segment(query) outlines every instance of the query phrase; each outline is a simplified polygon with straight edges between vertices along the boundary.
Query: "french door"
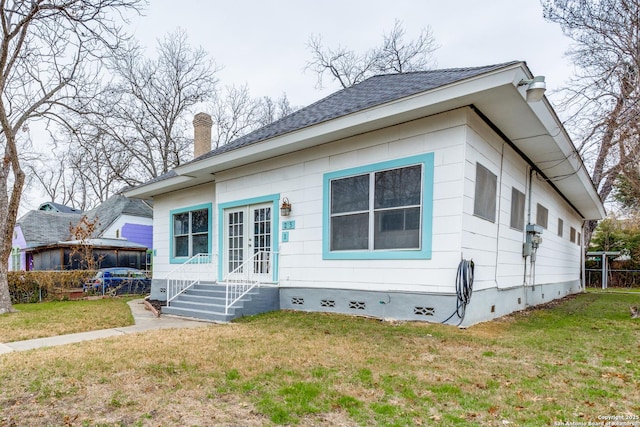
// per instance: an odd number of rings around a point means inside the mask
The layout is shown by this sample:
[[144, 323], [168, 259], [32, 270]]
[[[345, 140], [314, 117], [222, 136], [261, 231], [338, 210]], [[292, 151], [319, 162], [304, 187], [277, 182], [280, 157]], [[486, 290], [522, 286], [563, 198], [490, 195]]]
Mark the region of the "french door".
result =
[[272, 232], [272, 203], [236, 207], [225, 210], [225, 273], [238, 277], [245, 277], [260, 280], [272, 280], [273, 237]]

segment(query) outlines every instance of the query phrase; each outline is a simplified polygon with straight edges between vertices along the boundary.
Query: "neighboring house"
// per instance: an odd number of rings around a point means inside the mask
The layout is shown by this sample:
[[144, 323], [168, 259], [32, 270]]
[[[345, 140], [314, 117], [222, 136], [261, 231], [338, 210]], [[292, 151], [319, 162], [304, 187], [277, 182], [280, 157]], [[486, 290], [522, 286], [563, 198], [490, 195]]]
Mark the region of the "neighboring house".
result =
[[[186, 286], [176, 275], [199, 287], [196, 265], [183, 263], [200, 252], [205, 273], [233, 292], [242, 292], [257, 283], [275, 290], [275, 303], [262, 308], [335, 312], [405, 320], [421, 320], [469, 325], [582, 291], [582, 229], [585, 219], [601, 219], [606, 212], [577, 152], [547, 99], [527, 103], [528, 90], [539, 86], [524, 61], [496, 65], [377, 76], [331, 95], [280, 120], [221, 147], [205, 153], [161, 177], [127, 192], [128, 197], [154, 198], [154, 266], [152, 299], [171, 299]], [[207, 314], [215, 300], [187, 290], [168, 306], [168, 312], [225, 320], [234, 316], [233, 306], [226, 317]], [[194, 119], [196, 147], [207, 141], [208, 117], [200, 114]], [[252, 304], [246, 300], [235, 316], [260, 310], [245, 310]], [[471, 260], [475, 268], [473, 278], [458, 273], [470, 273]]]
[[[79, 259], [78, 248], [85, 244], [93, 247], [93, 257], [99, 260], [100, 267], [109, 267], [124, 266], [144, 269], [149, 268], [148, 249], [152, 247], [152, 208], [146, 201], [131, 199], [119, 194], [113, 196], [94, 209], [86, 212], [82, 212], [51, 202], [41, 205], [39, 210], [30, 211], [18, 220], [14, 231], [13, 252], [10, 262], [10, 270], [57, 270], [82, 268]], [[80, 241], [71, 232], [71, 227], [76, 226], [84, 216], [91, 222], [96, 221], [96, 230], [90, 238]]]
[[47, 211], [63, 213], [71, 213], [82, 214], [83, 212], [82, 210], [74, 208], [61, 204], [53, 202], [45, 202], [39, 206], [38, 210], [43, 211]]

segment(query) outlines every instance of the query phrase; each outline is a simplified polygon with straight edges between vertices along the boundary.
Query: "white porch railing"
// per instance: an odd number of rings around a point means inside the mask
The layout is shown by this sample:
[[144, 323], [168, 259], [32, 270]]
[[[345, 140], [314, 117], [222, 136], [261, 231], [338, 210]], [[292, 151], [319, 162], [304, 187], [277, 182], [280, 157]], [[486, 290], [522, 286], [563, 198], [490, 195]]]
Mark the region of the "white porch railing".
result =
[[214, 274], [211, 268], [212, 254], [200, 253], [189, 259], [169, 273], [166, 277], [167, 283], [167, 306], [170, 306], [171, 301], [202, 280], [209, 278]]
[[278, 286], [272, 278], [277, 259], [278, 253], [269, 251], [258, 251], [231, 272], [224, 277], [221, 283], [226, 285], [226, 293], [225, 314], [228, 314], [229, 309], [246, 294], [256, 287], [267, 286]]

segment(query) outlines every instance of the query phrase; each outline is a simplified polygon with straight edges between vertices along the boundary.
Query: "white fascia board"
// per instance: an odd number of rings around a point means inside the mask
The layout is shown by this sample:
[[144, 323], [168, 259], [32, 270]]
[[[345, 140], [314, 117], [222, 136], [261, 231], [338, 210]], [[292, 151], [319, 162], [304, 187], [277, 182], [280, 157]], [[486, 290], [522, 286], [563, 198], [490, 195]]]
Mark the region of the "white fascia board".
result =
[[164, 193], [173, 189], [178, 189], [184, 187], [193, 180], [193, 177], [187, 176], [181, 176], [179, 175], [166, 179], [150, 183], [150, 184], [144, 184], [140, 186], [124, 192], [124, 196], [131, 198], [147, 199], [155, 195]]

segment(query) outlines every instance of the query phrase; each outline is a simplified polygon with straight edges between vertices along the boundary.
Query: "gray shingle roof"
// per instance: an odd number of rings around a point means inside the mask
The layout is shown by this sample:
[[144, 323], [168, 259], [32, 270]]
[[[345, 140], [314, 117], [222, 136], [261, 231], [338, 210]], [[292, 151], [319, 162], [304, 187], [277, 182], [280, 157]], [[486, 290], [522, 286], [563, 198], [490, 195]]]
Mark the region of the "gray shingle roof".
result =
[[[71, 237], [70, 226], [78, 223], [82, 216], [75, 213], [68, 213], [49, 211], [34, 210], [28, 212], [17, 221], [21, 229], [28, 247], [44, 246], [63, 241], [68, 241]], [[153, 214], [152, 208], [145, 202], [141, 200], [127, 198], [120, 194], [113, 196], [95, 208], [85, 213], [89, 220], [98, 217], [98, 225], [95, 236], [100, 237], [105, 230], [121, 215], [127, 215], [151, 218]]]
[[[519, 63], [520, 61], [511, 62], [477, 67], [445, 69], [406, 73], [380, 75], [372, 77], [358, 84], [334, 93], [277, 121], [265, 126], [213, 150], [183, 165], [209, 158], [279, 136], [374, 107], [477, 76]], [[173, 169], [142, 184], [139, 187], [179, 176]]]
[[520, 62], [519, 61], [472, 68], [457, 68], [406, 73], [381, 75], [372, 77], [356, 85], [339, 91], [327, 97], [297, 111], [277, 121], [248, 134], [201, 156], [193, 160], [201, 160], [278, 136], [390, 102], [490, 72]]
[[96, 236], [100, 236], [120, 215], [127, 215], [152, 218], [153, 214], [153, 210], [145, 201], [137, 199], [130, 199], [121, 194], [116, 194], [86, 213], [88, 219], [91, 220], [98, 216], [98, 226], [96, 232]]
[[52, 211], [46, 211], [34, 210], [28, 212], [17, 221], [22, 231], [24, 237], [26, 241], [27, 247], [34, 247], [47, 245], [53, 242], [68, 240], [70, 236], [70, 226], [78, 221], [80, 217], [78, 214], [67, 213], [63, 213]]

